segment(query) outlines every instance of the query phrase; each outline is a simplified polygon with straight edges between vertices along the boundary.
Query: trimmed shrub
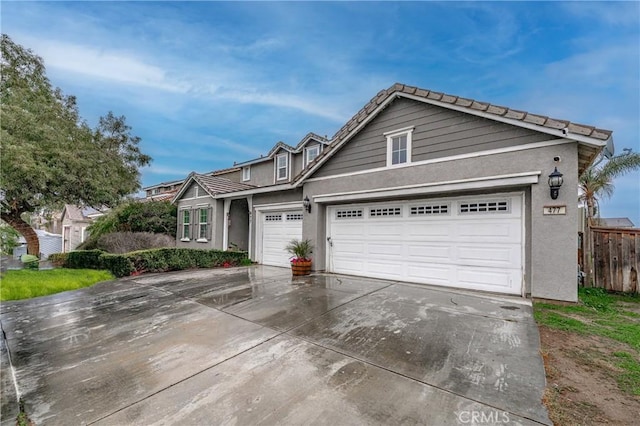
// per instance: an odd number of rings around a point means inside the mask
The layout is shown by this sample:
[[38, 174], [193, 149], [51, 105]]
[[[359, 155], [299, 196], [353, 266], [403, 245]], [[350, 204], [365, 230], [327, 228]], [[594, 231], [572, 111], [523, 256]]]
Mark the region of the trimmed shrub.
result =
[[88, 250], [86, 251], [72, 251], [67, 254], [67, 259], [64, 265], [64, 267], [72, 269], [102, 269], [100, 257], [104, 252], [100, 250]]
[[135, 269], [132, 263], [126, 256], [118, 254], [111, 254], [105, 253], [100, 256], [101, 263], [103, 268], [109, 270], [114, 276], [119, 277], [129, 276]]
[[64, 267], [67, 261], [68, 255], [68, 253], [54, 253], [49, 255], [48, 259], [52, 264], [55, 267]]
[[39, 260], [37, 256], [28, 254], [23, 254], [21, 257], [21, 261], [26, 269], [39, 269]]
[[161, 249], [144, 250], [121, 254], [115, 254], [105, 253], [99, 250], [85, 251], [73, 251], [68, 253], [55, 255], [54, 259], [59, 259], [63, 267], [72, 268], [107, 269], [117, 277], [121, 277], [148, 272], [163, 272], [197, 268], [227, 267], [251, 264], [246, 252], [192, 249], [188, 248], [159, 248]]

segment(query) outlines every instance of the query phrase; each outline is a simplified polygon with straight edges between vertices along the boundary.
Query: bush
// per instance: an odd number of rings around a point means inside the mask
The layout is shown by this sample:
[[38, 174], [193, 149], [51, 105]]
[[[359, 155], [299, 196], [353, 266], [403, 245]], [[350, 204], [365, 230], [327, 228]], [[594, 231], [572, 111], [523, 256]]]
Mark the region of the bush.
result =
[[100, 259], [100, 257], [104, 252], [100, 250], [88, 250], [84, 251], [72, 251], [67, 253], [67, 258], [64, 267], [72, 269], [102, 269], [102, 265]]
[[175, 239], [169, 235], [161, 234], [156, 234], [148, 232], [114, 232], [100, 237], [95, 244], [95, 248], [106, 252], [119, 254], [142, 250], [169, 247], [175, 247]]
[[119, 277], [129, 276], [135, 270], [132, 263], [126, 256], [117, 254], [111, 254], [105, 253], [100, 256], [101, 263], [103, 268], [110, 271], [114, 276]]
[[160, 249], [144, 250], [121, 254], [113, 254], [105, 253], [99, 250], [83, 251], [73, 251], [68, 253], [52, 255], [54, 259], [62, 263], [62, 266], [68, 268], [105, 269], [111, 271], [117, 278], [147, 272], [163, 272], [197, 268], [227, 267], [251, 264], [246, 252], [192, 249], [188, 248], [162, 248]]
[[68, 253], [55, 253], [50, 255], [49, 255], [48, 259], [52, 264], [55, 267], [64, 267], [67, 261], [68, 255]]
[[39, 269], [39, 261], [38, 257], [34, 255], [24, 254], [21, 257], [21, 261], [26, 269]]

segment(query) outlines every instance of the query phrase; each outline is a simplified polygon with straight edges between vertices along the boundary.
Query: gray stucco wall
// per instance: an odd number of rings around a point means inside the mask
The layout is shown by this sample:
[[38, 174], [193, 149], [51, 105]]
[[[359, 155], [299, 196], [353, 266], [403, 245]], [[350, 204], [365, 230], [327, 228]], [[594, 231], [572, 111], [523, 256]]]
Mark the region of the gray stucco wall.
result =
[[[432, 182], [441, 182], [478, 177], [540, 171], [539, 183], [527, 187], [499, 188], [484, 192], [523, 191], [525, 195], [525, 287], [533, 297], [577, 301], [576, 271], [577, 263], [577, 187], [578, 181], [577, 142], [547, 147], [464, 159], [375, 172], [339, 178], [334, 178], [304, 183], [304, 194], [311, 198], [316, 195], [375, 189]], [[305, 213], [302, 237], [312, 239], [316, 246], [314, 253], [314, 269], [325, 270], [326, 240], [326, 206], [314, 202], [311, 214]], [[550, 198], [547, 178], [556, 165], [564, 175], [564, 184], [556, 201]], [[543, 216], [543, 207], [548, 205], [566, 205], [567, 215]], [[461, 195], [452, 192], [428, 195], [439, 197]], [[559, 164], [553, 163], [554, 156], [560, 156], [563, 161]]]
[[370, 123], [366, 126], [311, 177], [321, 177], [386, 166], [386, 138], [383, 133], [415, 125], [412, 135], [412, 161], [414, 162], [518, 145], [554, 139], [554, 137], [534, 131], [455, 111], [407, 99], [396, 99]]

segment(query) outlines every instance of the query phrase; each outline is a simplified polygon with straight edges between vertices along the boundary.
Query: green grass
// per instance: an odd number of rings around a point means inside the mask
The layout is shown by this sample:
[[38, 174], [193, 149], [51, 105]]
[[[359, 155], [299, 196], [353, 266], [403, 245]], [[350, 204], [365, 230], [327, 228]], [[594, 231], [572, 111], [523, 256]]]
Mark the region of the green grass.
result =
[[7, 271], [2, 275], [0, 283], [0, 301], [18, 300], [49, 295], [65, 291], [73, 290], [89, 286], [99, 282], [113, 279], [113, 275], [106, 271], [78, 269], [29, 270], [24, 269]]
[[[630, 352], [640, 351], [640, 329], [639, 314], [628, 310], [622, 303], [627, 303], [640, 305], [640, 297], [633, 295], [609, 294], [604, 289], [588, 288], [580, 288], [579, 293], [579, 304], [566, 306], [547, 303], [534, 303], [534, 316], [538, 324], [560, 330], [581, 334], [602, 336], [628, 345]], [[615, 352], [613, 362], [622, 372], [615, 375], [620, 389], [634, 395], [640, 395], [640, 363], [637, 357], [627, 352]]]

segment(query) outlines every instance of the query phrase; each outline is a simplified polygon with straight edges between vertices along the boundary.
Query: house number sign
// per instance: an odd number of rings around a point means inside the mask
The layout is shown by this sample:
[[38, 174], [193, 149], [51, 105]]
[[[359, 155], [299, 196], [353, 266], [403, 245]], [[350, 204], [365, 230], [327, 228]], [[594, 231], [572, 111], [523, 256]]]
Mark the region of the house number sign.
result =
[[563, 205], [559, 206], [544, 206], [543, 213], [545, 215], [566, 215], [566, 205]]

